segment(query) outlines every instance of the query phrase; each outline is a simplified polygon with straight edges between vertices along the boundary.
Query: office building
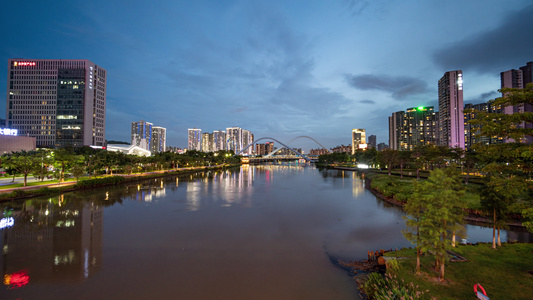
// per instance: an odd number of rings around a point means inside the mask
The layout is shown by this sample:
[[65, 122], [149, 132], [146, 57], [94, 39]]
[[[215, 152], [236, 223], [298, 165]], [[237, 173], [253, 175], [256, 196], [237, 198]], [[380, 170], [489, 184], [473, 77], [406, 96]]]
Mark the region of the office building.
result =
[[138, 122], [131, 122], [131, 145], [137, 146], [143, 149], [147, 150], [152, 151], [152, 134], [153, 124], [142, 120]]
[[368, 138], [368, 148], [376, 148], [377, 146], [377, 139], [376, 135], [370, 135]]
[[464, 116], [463, 111], [464, 106], [463, 101], [463, 75], [461, 70], [445, 72], [444, 76], [438, 81], [439, 125], [439, 132], [438, 143], [443, 146], [465, 148]]
[[196, 128], [192, 129], [188, 129], [188, 151], [192, 150], [201, 151], [202, 139], [201, 129], [197, 129]]
[[6, 127], [18, 130], [19, 135], [35, 137], [37, 147], [56, 147], [71, 146], [78, 147], [86, 145], [105, 146], [106, 79], [107, 75], [106, 70], [88, 60], [26, 59], [8, 59], [8, 66], [6, 113]]
[[166, 128], [165, 128], [158, 126], [153, 126], [152, 129], [152, 143], [151, 152], [154, 153], [158, 153], [165, 152], [166, 150]]
[[[27, 151], [31, 151], [36, 149], [36, 137], [18, 136], [18, 132], [16, 129], [12, 129], [4, 128], [0, 127], [0, 156], [4, 154], [9, 154], [13, 152]], [[0, 162], [1, 165], [1, 159]]]
[[366, 149], [367, 145], [366, 140], [366, 136], [365, 129], [353, 129], [352, 132], [352, 155], [355, 154], [355, 150], [358, 149]]
[[383, 143], [379, 143], [377, 147], [377, 150], [380, 151], [385, 150], [383, 149], [387, 149], [390, 147], [387, 144]]

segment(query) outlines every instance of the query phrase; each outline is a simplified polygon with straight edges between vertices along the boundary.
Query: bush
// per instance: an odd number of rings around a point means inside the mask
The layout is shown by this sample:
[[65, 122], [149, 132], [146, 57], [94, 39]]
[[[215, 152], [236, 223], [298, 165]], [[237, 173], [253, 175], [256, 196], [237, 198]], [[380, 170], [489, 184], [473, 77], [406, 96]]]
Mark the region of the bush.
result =
[[116, 185], [121, 183], [125, 181], [125, 178], [121, 176], [111, 176], [109, 177], [100, 178], [92, 179], [88, 179], [77, 182], [74, 186], [76, 188], [85, 188], [102, 186], [107, 185]]
[[412, 282], [408, 284], [403, 281], [398, 281], [395, 276], [390, 276], [388, 273], [383, 276], [378, 273], [371, 273], [363, 284], [362, 287], [367, 296], [371, 299], [383, 300], [404, 299], [431, 299], [428, 293], [417, 290], [418, 286], [415, 286]]

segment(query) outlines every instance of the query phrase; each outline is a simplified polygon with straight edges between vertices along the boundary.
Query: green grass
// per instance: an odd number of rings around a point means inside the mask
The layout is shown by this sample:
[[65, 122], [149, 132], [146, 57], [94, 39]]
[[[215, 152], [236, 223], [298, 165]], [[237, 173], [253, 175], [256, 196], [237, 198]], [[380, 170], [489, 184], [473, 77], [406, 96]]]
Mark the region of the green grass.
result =
[[[377, 189], [382, 194], [387, 197], [391, 197], [403, 203], [407, 202], [413, 190], [413, 184], [416, 180], [415, 178], [405, 177], [402, 179], [397, 176], [391, 176], [380, 174], [369, 174], [372, 181], [371, 187]], [[463, 195], [463, 199], [467, 204], [467, 209], [477, 210], [481, 210], [479, 192], [480, 190], [479, 185], [470, 184], [466, 186], [465, 194]]]
[[[27, 185], [25, 186], [39, 186], [45, 184], [57, 184], [58, 182], [58, 180], [46, 180], [42, 182], [41, 181], [35, 182], [27, 182]], [[20, 187], [24, 187], [24, 184], [22, 183], [15, 183], [13, 184], [12, 184], [0, 186], [0, 190], [16, 188]], [[71, 178], [61, 182], [63, 183], [71, 181], [75, 181], [75, 179]]]
[[430, 295], [439, 299], [474, 299], [473, 285], [477, 283], [482, 285], [491, 299], [530, 299], [533, 294], [533, 276], [527, 272], [533, 271], [533, 244], [505, 244], [497, 249], [490, 249], [491, 244], [461, 245], [453, 249], [453, 251], [468, 259], [468, 262], [447, 263], [445, 271], [445, 282], [441, 283], [436, 280], [438, 274], [432, 270], [434, 262], [434, 257], [429, 255], [421, 257], [422, 275], [416, 276], [414, 272], [416, 261], [416, 254], [414, 249], [406, 249], [395, 252], [386, 253], [386, 256], [399, 257], [407, 257], [400, 260], [400, 270], [396, 273], [399, 278], [420, 286], [420, 290], [430, 290]]

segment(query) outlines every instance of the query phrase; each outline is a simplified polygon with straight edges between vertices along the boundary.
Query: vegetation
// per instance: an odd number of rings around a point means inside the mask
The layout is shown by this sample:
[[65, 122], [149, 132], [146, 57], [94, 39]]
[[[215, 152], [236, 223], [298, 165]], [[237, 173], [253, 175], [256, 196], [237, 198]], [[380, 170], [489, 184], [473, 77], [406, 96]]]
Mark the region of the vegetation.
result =
[[448, 263], [445, 282], [434, 281], [435, 272], [432, 256], [421, 256], [421, 271], [419, 275], [415, 274], [416, 254], [415, 249], [405, 249], [395, 252], [385, 253], [386, 256], [402, 258], [399, 270], [395, 273], [397, 281], [409, 283], [421, 290], [438, 299], [474, 299], [473, 285], [477, 283], [482, 285], [491, 299], [529, 299], [533, 293], [533, 286], [530, 272], [533, 271], [533, 244], [504, 244], [496, 250], [492, 249], [490, 244], [460, 245], [452, 251], [466, 258], [468, 262], [460, 262]]
[[168, 152], [158, 153], [151, 157], [137, 156], [87, 147], [80, 148], [63, 148], [51, 150], [24, 151], [1, 155], [0, 160], [0, 167], [7, 173], [11, 175], [21, 174], [25, 179], [25, 187], [27, 176], [31, 174], [42, 180], [49, 174], [53, 174], [59, 181], [64, 181], [68, 177], [72, 176], [79, 178], [87, 175], [92, 176], [100, 174], [107, 174], [111, 175], [115, 173], [130, 174], [137, 172], [145, 172], [182, 168], [240, 163], [240, 158], [233, 156], [233, 151], [220, 151], [212, 153], [207, 153], [196, 151], [189, 151], [184, 154], [180, 154]]
[[396, 275], [391, 275], [388, 273], [383, 276], [378, 273], [371, 273], [364, 282], [362, 287], [364, 292], [370, 299], [383, 300], [406, 299], [404, 300], [413, 299], [431, 299], [427, 293], [419, 290], [412, 282], [408, 284], [404, 281], [398, 279]]
[[[454, 168], [447, 168], [446, 170], [438, 169], [432, 172], [428, 180], [415, 183], [413, 195], [407, 202], [405, 206], [408, 216], [405, 217], [407, 228], [403, 233], [405, 237], [416, 245], [417, 255], [417, 260], [416, 273], [420, 273], [420, 265], [419, 258], [422, 252], [431, 253], [435, 256], [435, 270], [439, 271], [439, 280], [444, 280], [445, 270], [445, 266], [447, 259], [447, 252], [450, 248], [455, 246], [455, 233], [461, 230], [463, 219], [465, 205], [461, 197], [464, 192], [459, 175]], [[449, 237], [450, 233], [452, 235], [451, 242]]]
[[[532, 215], [533, 209], [530, 196], [533, 189], [531, 174], [533, 163], [533, 144], [521, 143], [527, 139], [533, 137], [533, 129], [522, 125], [526, 122], [533, 123], [533, 112], [521, 112], [510, 114], [492, 113], [475, 111], [477, 118], [469, 122], [480, 128], [480, 135], [492, 137], [497, 136], [506, 140], [506, 143], [486, 145], [476, 145], [475, 150], [478, 154], [481, 170], [485, 175], [485, 190], [482, 194], [482, 207], [487, 213], [492, 215], [493, 223], [493, 237], [492, 248], [497, 248], [496, 231], [499, 232], [502, 223], [504, 223], [509, 211], [512, 206], [523, 204], [522, 216], [528, 217]], [[533, 83], [529, 83], [524, 89], [510, 88], [504, 88], [499, 91], [505, 96], [494, 100], [490, 103], [494, 107], [502, 107], [528, 105], [533, 105]], [[530, 225], [530, 219], [525, 223]]]

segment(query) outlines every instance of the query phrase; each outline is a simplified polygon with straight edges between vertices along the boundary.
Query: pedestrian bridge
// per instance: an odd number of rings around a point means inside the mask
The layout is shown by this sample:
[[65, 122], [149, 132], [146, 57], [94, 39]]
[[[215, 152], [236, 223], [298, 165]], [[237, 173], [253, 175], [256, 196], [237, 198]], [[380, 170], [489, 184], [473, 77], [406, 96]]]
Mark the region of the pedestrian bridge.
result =
[[[309, 162], [316, 161], [316, 158], [311, 158], [308, 156], [303, 154], [284, 143], [274, 138], [268, 137], [263, 137], [246, 146], [242, 150], [235, 154], [236, 156], [240, 155], [250, 147], [251, 147], [260, 141], [265, 140], [272, 140], [280, 144], [282, 148], [277, 149], [266, 155], [260, 158], [250, 158], [256, 160], [270, 161], [279, 160], [293, 160], [302, 159]], [[315, 142], [329, 153], [332, 153], [327, 148], [311, 137], [307, 136], [298, 136], [290, 141], [289, 144], [298, 139], [303, 138], [309, 139]], [[275, 153], [279, 151], [284, 148], [287, 149], [295, 155], [282, 155], [284, 156], [276, 155], [274, 156]]]

